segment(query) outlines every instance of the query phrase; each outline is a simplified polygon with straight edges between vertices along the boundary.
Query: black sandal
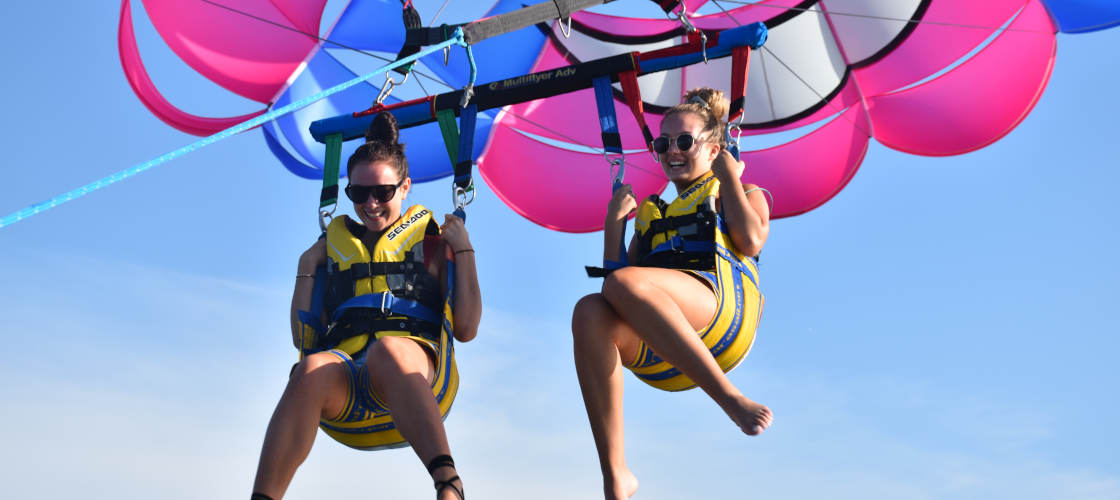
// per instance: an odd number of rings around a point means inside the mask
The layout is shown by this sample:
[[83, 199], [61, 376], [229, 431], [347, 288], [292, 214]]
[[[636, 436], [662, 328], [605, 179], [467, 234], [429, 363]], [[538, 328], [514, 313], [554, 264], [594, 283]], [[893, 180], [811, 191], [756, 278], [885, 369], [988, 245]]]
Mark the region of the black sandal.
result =
[[[451, 488], [461, 500], [465, 500], [465, 496], [463, 490], [453, 484], [456, 481], [461, 481], [461, 479], [457, 474], [447, 480], [434, 480], [434, 486], [438, 496], [445, 488]], [[451, 456], [447, 455], [441, 455], [432, 459], [427, 465], [427, 469], [430, 474], [434, 474], [434, 470], [444, 467], [450, 467], [455, 470], [455, 465]]]

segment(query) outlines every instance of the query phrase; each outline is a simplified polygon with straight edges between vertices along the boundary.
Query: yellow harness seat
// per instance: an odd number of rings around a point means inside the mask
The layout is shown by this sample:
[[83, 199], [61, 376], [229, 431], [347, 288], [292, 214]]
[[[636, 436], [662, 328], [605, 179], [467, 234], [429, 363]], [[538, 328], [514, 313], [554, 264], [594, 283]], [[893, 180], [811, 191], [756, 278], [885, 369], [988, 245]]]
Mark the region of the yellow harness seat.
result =
[[[709, 324], [697, 332], [724, 372], [730, 371], [744, 359], [753, 344], [764, 301], [758, 286], [757, 259], [742, 254], [735, 246], [715, 206], [720, 182], [709, 171], [683, 191], [670, 203], [666, 203], [654, 194], [639, 206], [635, 224], [638, 265], [678, 269], [698, 277], [709, 283], [716, 296], [717, 310]], [[643, 382], [663, 390], [680, 391], [695, 387], [695, 383], [679, 370], [663, 360], [642, 341], [637, 358], [627, 365]]]
[[[425, 258], [431, 258], [438, 247], [439, 227], [425, 207], [414, 205], [380, 236], [371, 252], [360, 239], [366, 228], [345, 216], [333, 219], [326, 230], [328, 264], [317, 272], [312, 312], [299, 311], [302, 328], [301, 358], [312, 353], [328, 352], [342, 359], [348, 366], [350, 387], [345, 408], [337, 418], [320, 421], [320, 426], [330, 437], [348, 446], [366, 450], [402, 446], [406, 444], [393, 422], [387, 407], [370, 386], [365, 365], [366, 350], [371, 343], [387, 335], [413, 339], [429, 350], [437, 367], [432, 389], [442, 417], [446, 417], [457, 391], [459, 380], [453, 353], [453, 319], [452, 312], [454, 265], [449, 259], [447, 273], [447, 292], [443, 295], [438, 279], [426, 271]], [[330, 314], [326, 326], [321, 319], [320, 311]]]

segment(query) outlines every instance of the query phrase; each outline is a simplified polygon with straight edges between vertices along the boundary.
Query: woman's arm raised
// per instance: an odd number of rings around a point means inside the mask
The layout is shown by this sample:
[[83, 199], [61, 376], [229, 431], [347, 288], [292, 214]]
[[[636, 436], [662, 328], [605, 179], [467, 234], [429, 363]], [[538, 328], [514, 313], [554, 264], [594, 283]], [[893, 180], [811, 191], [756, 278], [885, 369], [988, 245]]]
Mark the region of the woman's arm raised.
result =
[[463, 342], [471, 341], [476, 335], [481, 316], [482, 307], [481, 296], [475, 261], [475, 253], [462, 219], [453, 215], [446, 215], [444, 224], [441, 229], [443, 239], [454, 256], [455, 264], [455, 297], [453, 307], [453, 334], [456, 340]]
[[720, 182], [720, 199], [723, 217], [728, 227], [732, 241], [741, 252], [748, 256], [758, 256], [768, 236], [769, 226], [769, 209], [765, 196], [760, 192], [745, 194], [752, 186], [743, 186], [740, 180], [744, 167], [743, 162], [737, 160], [726, 150], [721, 150], [713, 162], [712, 171]]

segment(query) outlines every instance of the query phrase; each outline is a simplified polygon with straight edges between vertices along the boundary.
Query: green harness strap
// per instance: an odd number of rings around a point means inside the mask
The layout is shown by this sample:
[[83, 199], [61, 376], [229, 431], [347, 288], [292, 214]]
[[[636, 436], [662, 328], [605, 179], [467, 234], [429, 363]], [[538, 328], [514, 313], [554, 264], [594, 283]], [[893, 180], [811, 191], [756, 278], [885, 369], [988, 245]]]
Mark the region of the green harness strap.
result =
[[341, 147], [343, 140], [343, 136], [340, 132], [326, 137], [325, 146], [325, 152], [323, 176], [323, 185], [321, 193], [320, 205], [320, 209], [337, 204], [338, 192], [338, 184], [340, 176], [340, 167]]
[[436, 116], [443, 137], [443, 141], [453, 168], [458, 164], [457, 155], [459, 147], [459, 133], [455, 115], [453, 110], [449, 109], [444, 109], [437, 111]]

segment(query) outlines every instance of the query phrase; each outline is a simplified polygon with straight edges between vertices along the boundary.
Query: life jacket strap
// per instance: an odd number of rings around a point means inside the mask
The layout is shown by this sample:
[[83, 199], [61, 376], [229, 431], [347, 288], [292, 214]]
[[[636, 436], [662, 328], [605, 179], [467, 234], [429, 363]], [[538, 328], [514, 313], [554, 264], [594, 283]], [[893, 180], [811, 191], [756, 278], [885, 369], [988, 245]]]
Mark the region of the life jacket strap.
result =
[[332, 314], [332, 322], [336, 321], [347, 311], [353, 309], [368, 309], [377, 311], [386, 316], [403, 315], [438, 325], [441, 321], [441, 315], [432, 309], [416, 301], [398, 297], [388, 292], [366, 294], [352, 297], [339, 306]]
[[332, 323], [320, 338], [318, 348], [320, 350], [332, 348], [336, 346], [344, 340], [360, 333], [371, 333], [382, 331], [406, 331], [413, 335], [438, 343], [440, 339], [440, 325], [412, 318], [396, 318], [392, 319], [380, 317], [373, 310], [353, 310], [348, 313], [343, 321]]

